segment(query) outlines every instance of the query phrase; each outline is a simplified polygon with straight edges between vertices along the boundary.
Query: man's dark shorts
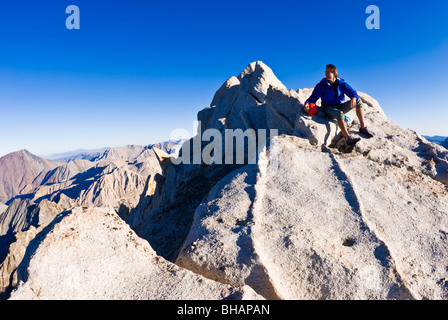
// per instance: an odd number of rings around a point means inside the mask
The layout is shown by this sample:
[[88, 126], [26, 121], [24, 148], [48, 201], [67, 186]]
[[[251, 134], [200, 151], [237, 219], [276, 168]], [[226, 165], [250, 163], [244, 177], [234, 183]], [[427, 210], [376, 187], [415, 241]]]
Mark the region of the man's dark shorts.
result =
[[[323, 110], [328, 117], [332, 119], [343, 120], [344, 118], [344, 114], [347, 113], [352, 110], [351, 105], [351, 100], [349, 100], [339, 105], [323, 105]], [[356, 101], [356, 108], [363, 108], [364, 103], [362, 102], [360, 98], [359, 97]]]

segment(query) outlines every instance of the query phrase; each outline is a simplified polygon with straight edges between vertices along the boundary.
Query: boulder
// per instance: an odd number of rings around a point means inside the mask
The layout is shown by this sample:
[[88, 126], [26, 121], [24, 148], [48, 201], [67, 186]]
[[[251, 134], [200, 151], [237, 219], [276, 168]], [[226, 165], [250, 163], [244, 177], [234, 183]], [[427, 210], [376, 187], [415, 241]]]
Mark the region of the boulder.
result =
[[11, 294], [11, 300], [36, 299], [81, 299], [146, 300], [193, 299], [197, 300], [242, 299], [262, 299], [249, 286], [233, 287], [210, 280], [173, 264], [156, 255], [148, 243], [137, 236], [112, 208], [90, 208], [84, 209], [78, 207], [57, 217], [53, 222], [30, 243], [25, 257], [19, 267], [18, 272], [19, 285]]

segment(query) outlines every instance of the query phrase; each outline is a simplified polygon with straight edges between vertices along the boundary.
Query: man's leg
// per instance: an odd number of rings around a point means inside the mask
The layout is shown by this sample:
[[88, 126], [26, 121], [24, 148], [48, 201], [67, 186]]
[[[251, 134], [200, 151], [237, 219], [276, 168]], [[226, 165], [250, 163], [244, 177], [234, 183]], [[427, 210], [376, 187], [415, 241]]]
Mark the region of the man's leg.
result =
[[[368, 137], [373, 137], [373, 135], [367, 128], [365, 124], [363, 111], [364, 105], [364, 104], [359, 97], [356, 101], [356, 113], [360, 123], [360, 128], [359, 132], [367, 136]], [[341, 111], [345, 113], [344, 114], [348, 112], [352, 109], [351, 106], [351, 101], [349, 100], [341, 105]]]
[[[365, 127], [365, 124], [363, 110], [364, 104], [359, 97], [356, 101], [356, 113], [360, 123], [360, 127], [363, 128]], [[352, 110], [351, 104], [351, 100], [350, 100], [341, 104], [341, 110], [344, 114]]]
[[358, 118], [360, 122], [360, 126], [361, 128], [365, 128], [366, 127], [365, 124], [364, 119], [363, 108], [361, 107], [356, 107], [356, 113]]
[[338, 119], [337, 122], [343, 136], [347, 139], [348, 139], [349, 135], [348, 129], [345, 120], [342, 120]]
[[324, 109], [324, 111], [328, 117], [332, 119], [336, 119], [339, 127], [343, 136], [348, 140], [349, 134], [347, 126], [347, 125], [344, 119], [344, 113], [342, 110], [329, 106]]

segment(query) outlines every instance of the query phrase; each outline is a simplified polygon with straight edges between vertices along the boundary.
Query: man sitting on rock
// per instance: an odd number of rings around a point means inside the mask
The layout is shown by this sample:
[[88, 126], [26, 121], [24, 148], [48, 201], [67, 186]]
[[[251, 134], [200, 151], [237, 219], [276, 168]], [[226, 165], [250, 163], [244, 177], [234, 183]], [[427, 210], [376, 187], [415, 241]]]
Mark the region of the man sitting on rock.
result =
[[[312, 94], [305, 103], [304, 107], [306, 112], [309, 112], [309, 103], [315, 103], [320, 97], [322, 101], [322, 109], [326, 115], [332, 119], [337, 119], [337, 122], [342, 134], [346, 139], [348, 145], [354, 144], [361, 139], [353, 137], [349, 134], [346, 122], [344, 120], [344, 114], [355, 108], [357, 116], [360, 122], [360, 128], [359, 132], [370, 138], [374, 135], [369, 131], [365, 125], [363, 111], [363, 104], [356, 91], [349, 86], [345, 81], [337, 76], [337, 67], [331, 64], [327, 64], [325, 73], [326, 77], [321, 80], [315, 87]], [[345, 97], [346, 94], [350, 99], [348, 102], [342, 103]]]

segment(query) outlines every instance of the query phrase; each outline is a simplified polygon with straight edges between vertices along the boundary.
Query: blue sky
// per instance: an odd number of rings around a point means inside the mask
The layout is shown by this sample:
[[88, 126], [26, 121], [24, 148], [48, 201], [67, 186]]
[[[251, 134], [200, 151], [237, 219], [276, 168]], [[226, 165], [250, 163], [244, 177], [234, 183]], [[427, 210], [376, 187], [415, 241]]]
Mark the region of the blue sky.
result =
[[[23, 148], [38, 155], [62, 152], [76, 149], [120, 146], [128, 144], [147, 144], [167, 140], [174, 129], [183, 128], [191, 132], [198, 111], [209, 105], [216, 90], [232, 75], [237, 75], [251, 62], [258, 60], [265, 62], [289, 89], [312, 87], [323, 77], [325, 64], [332, 63], [338, 66], [339, 74], [357, 90], [368, 93], [376, 99], [392, 121], [426, 135], [448, 135], [447, 63], [448, 51], [448, 29], [445, 22], [448, 5], [446, 1], [427, 0], [423, 2], [362, 0], [332, 1], [204, 1], [70, 0], [46, 1], [0, 0], [0, 156]], [[366, 7], [373, 4], [380, 8], [380, 30], [369, 30], [365, 27]], [[65, 8], [73, 4], [80, 8], [80, 30], [67, 30]]]

